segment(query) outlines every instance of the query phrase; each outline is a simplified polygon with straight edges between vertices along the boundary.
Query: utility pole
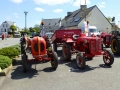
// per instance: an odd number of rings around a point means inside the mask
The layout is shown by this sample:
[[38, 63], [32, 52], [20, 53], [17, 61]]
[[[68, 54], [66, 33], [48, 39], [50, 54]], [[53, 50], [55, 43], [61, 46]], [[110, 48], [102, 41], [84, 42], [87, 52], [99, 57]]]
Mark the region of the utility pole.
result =
[[26, 30], [27, 24], [26, 19], [27, 21], [27, 13], [29, 12], [25, 11], [24, 10], [25, 16], [25, 32]]
[[[87, 6], [84, 11], [85, 11], [85, 22], [86, 20], [86, 10]], [[85, 1], [85, 7], [86, 5], [86, 0]]]

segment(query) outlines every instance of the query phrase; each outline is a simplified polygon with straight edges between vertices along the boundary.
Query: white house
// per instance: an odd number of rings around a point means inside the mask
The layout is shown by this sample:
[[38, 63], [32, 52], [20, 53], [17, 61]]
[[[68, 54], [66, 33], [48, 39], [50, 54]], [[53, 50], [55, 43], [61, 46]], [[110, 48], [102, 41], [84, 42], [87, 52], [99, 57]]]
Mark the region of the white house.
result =
[[[53, 32], [58, 29], [59, 29], [59, 28], [61, 25], [61, 18], [55, 18], [53, 19], [42, 19], [43, 23], [44, 21], [44, 25], [43, 28], [44, 26], [44, 31], [47, 32]], [[41, 25], [40, 26], [41, 28]]]
[[[13, 25], [15, 25], [16, 26], [15, 22], [8, 21], [4, 21], [0, 26], [0, 34], [3, 32], [11, 32], [10, 26]], [[17, 31], [18, 31], [18, 27], [17, 26]]]
[[80, 28], [82, 26], [84, 26], [84, 21], [87, 20], [88, 20], [90, 25], [92, 26], [96, 26], [97, 27], [99, 31], [103, 31], [108, 32], [106, 31], [110, 32], [112, 30], [113, 26], [108, 20], [105, 16], [99, 9], [96, 5], [88, 8], [87, 7], [86, 5], [81, 5], [81, 8], [77, 10], [72, 12], [68, 12], [66, 17], [60, 22], [62, 22], [61, 24], [61, 28], [59, 29], [65, 29]]

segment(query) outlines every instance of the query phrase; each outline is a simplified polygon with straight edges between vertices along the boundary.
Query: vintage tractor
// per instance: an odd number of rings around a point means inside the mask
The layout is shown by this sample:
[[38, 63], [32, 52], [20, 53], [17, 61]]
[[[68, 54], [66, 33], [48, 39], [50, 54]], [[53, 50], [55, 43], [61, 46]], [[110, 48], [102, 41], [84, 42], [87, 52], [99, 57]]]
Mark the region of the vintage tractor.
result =
[[[21, 54], [22, 62], [23, 70], [25, 73], [28, 69], [27, 63], [32, 61], [36, 61], [45, 62], [51, 61], [51, 65], [53, 69], [56, 69], [58, 66], [58, 58], [57, 53], [53, 51], [49, 40], [47, 37], [44, 37], [36, 36], [32, 38], [29, 38], [25, 36], [23, 37], [22, 37], [20, 41], [21, 41]], [[30, 54], [34, 57], [30, 59], [28, 59], [28, 54]]]
[[120, 31], [115, 31], [111, 34], [113, 35], [111, 42], [111, 48], [112, 52], [116, 55], [120, 55]]
[[100, 35], [100, 36], [103, 40], [103, 43], [106, 48], [109, 48], [111, 43], [112, 36], [113, 35], [108, 33], [102, 32]]
[[97, 36], [89, 37], [85, 37], [87, 36], [83, 33], [82, 32], [80, 29], [72, 29], [70, 30], [56, 30], [54, 34], [51, 39], [53, 43], [58, 42], [56, 43], [61, 43], [62, 45], [62, 51], [64, 60], [70, 61], [71, 59], [72, 54], [78, 54], [76, 55], [76, 59], [77, 65], [78, 65], [80, 69], [84, 69], [86, 64], [86, 59], [91, 59], [96, 56], [102, 55], [103, 56], [103, 60], [105, 64], [105, 65], [110, 66], [112, 65], [114, 61], [114, 57], [112, 53], [109, 51], [102, 48], [102, 44], [103, 44], [102, 40], [103, 39]]

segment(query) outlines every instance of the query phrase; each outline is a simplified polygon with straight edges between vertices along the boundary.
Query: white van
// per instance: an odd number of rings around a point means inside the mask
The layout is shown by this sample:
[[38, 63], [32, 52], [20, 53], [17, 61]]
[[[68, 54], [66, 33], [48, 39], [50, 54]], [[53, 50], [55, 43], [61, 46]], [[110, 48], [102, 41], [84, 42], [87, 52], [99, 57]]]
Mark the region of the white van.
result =
[[[100, 32], [98, 31], [96, 26], [89, 26], [89, 31], [91, 35], [93, 34], [99, 36], [100, 34]], [[84, 34], [85, 32], [85, 27], [80, 27], [80, 29], [81, 29]]]

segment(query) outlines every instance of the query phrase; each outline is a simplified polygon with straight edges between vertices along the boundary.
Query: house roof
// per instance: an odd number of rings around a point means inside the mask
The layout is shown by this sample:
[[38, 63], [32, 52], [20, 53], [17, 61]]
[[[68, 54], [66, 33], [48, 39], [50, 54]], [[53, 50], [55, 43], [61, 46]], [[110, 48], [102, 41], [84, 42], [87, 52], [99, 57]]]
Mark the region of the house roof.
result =
[[14, 24], [14, 22], [10, 21], [6, 21], [3, 23], [8, 23], [10, 26]]
[[[77, 9], [79, 10], [76, 10], [72, 12], [63, 19], [64, 21], [66, 19], [67, 24], [66, 22], [67, 25], [65, 25], [65, 24], [64, 22], [64, 26], [74, 26], [78, 25], [80, 21], [81, 22], [85, 17], [85, 11], [81, 9]], [[86, 16], [92, 9], [96, 6], [93, 6], [89, 8], [86, 8]]]
[[57, 18], [55, 19], [43, 19], [42, 21], [44, 22], [44, 26], [54, 26], [59, 24], [61, 20], [61, 18]]
[[[66, 16], [63, 20], [62, 26], [60, 27], [64, 27], [68, 26], [66, 27], [77, 26], [85, 17], [85, 11], [81, 9], [76, 10], [75, 11], [68, 13], [70, 14]], [[88, 13], [91, 12], [94, 7], [98, 7], [95, 5], [94, 6], [87, 8], [86, 9], [86, 15], [90, 14]], [[104, 15], [104, 14], [98, 9], [107, 20], [111, 25], [112, 27], [112, 25]], [[66, 21], [65, 22], [65, 20], [66, 20]]]

